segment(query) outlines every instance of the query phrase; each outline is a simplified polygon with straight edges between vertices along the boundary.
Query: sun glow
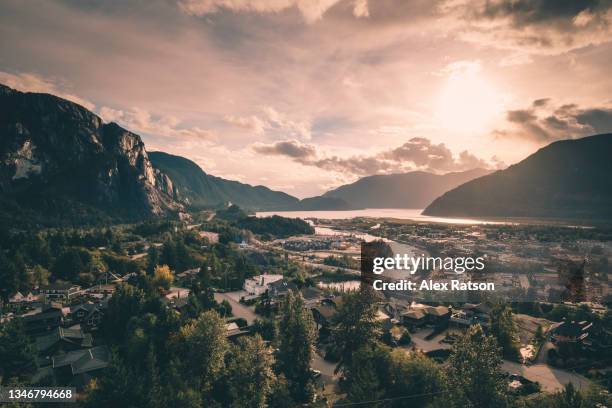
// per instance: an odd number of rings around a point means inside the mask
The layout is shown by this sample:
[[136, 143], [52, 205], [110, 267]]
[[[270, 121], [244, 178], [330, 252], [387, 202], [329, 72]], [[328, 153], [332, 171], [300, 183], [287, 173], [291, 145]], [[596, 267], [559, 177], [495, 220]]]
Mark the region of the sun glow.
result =
[[502, 94], [481, 74], [479, 65], [470, 65], [452, 69], [446, 83], [439, 96], [436, 108], [436, 118], [440, 126], [446, 129], [462, 132], [474, 132], [486, 129], [503, 111]]

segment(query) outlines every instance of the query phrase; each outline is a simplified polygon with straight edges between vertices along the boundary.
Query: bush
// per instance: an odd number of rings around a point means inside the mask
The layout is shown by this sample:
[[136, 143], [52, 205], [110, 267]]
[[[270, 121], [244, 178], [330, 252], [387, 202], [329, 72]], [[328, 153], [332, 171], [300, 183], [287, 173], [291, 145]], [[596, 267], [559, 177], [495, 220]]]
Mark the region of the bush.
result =
[[399, 344], [402, 345], [408, 345], [412, 342], [410, 334], [408, 331], [405, 331], [402, 335], [399, 340]]

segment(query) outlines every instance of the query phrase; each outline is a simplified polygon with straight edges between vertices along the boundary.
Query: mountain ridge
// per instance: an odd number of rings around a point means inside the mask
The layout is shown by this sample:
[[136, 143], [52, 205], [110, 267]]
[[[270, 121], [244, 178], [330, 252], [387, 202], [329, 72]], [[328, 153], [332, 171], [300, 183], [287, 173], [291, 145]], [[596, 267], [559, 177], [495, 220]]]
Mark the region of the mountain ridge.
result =
[[580, 138], [556, 141], [540, 149], [520, 162], [492, 174], [475, 179], [445, 193], [432, 202], [424, 211], [424, 215], [474, 217], [531, 217], [577, 219], [612, 219], [612, 170], [612, 134], [607, 133]]
[[355, 182], [338, 187], [325, 193], [319, 197], [341, 199], [350, 205], [353, 209], [364, 208], [423, 208], [444, 192], [459, 185], [464, 182], [491, 172], [491, 170], [477, 168], [461, 172], [453, 172], [440, 175], [422, 171], [416, 171], [385, 175], [374, 175], [361, 178]]
[[208, 174], [196, 163], [184, 157], [170, 154], [165, 152], [154, 151], [148, 154], [154, 166], [169, 176], [173, 181], [179, 198], [190, 205], [197, 207], [205, 207], [216, 206], [231, 202], [243, 208], [254, 210], [280, 210], [297, 203], [298, 199], [286, 193], [273, 190], [261, 185], [254, 186], [236, 181], [226, 179]]

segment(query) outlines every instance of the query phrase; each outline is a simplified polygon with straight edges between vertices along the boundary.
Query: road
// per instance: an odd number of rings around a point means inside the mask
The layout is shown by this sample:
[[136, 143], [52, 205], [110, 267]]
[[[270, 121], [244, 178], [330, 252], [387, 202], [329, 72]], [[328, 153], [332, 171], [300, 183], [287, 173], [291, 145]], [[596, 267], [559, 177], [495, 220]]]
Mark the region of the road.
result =
[[[539, 363], [527, 366], [514, 362], [508, 361], [504, 361], [502, 365], [502, 369], [511, 374], [518, 374], [530, 380], [539, 382], [543, 391], [553, 392], [562, 389], [567, 383], [572, 382], [577, 388], [582, 389], [588, 388], [590, 381], [586, 378], [578, 374], [555, 368], [543, 363]], [[453, 347], [446, 343], [439, 342], [444, 337], [444, 333], [439, 335], [430, 340], [425, 340], [424, 337], [431, 333], [430, 329], [411, 334], [413, 342], [414, 343], [405, 349], [411, 350], [413, 345], [417, 348], [426, 352], [438, 349], [447, 349]]]
[[512, 374], [518, 374], [530, 380], [539, 382], [543, 391], [551, 392], [560, 390], [569, 382], [573, 383], [576, 388], [584, 390], [589, 387], [590, 381], [586, 378], [580, 375], [551, 367], [545, 364], [536, 364], [529, 366], [522, 365], [514, 362], [504, 361], [501, 367], [506, 371]]
[[226, 293], [214, 293], [214, 298], [217, 302], [221, 303], [223, 300], [227, 300], [230, 304], [232, 308], [232, 313], [235, 317], [239, 317], [245, 319], [250, 327], [253, 323], [257, 317], [253, 309], [240, 303], [238, 295], [241, 292], [228, 292]]

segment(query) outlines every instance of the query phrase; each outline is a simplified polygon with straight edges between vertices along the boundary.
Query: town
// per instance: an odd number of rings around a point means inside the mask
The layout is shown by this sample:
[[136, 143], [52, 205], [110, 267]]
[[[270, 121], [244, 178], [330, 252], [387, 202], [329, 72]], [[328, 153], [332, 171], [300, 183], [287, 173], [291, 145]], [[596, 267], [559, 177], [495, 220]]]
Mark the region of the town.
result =
[[[263, 232], [259, 222], [249, 228], [239, 228], [245, 215], [235, 209], [197, 214], [190, 221], [161, 221], [96, 229], [47, 230], [31, 236], [14, 231], [2, 241], [9, 254], [21, 253], [20, 265], [4, 254], [5, 275], [23, 268], [22, 275], [15, 274], [3, 289], [1, 352], [3, 361], [2, 376], [24, 384], [75, 386], [82, 401], [112, 399], [117, 375], [134, 358], [150, 364], [170, 364], [174, 354], [197, 339], [195, 331], [203, 318], [224, 328], [222, 344], [234, 344], [270, 354], [265, 363], [289, 381], [285, 391], [292, 404], [301, 401], [328, 406], [352, 399], [361, 380], [350, 367], [348, 354], [363, 352], [363, 344], [353, 345], [343, 336], [356, 336], [350, 327], [358, 327], [381, 356], [406, 356], [408, 364], [424, 364], [438, 374], [462, 347], [470, 347], [466, 335], [495, 338], [500, 351], [500, 363], [492, 369], [504, 384], [503, 395], [511, 400], [534, 399], [567, 391], [567, 387], [592, 390], [593, 398], [609, 398], [612, 335], [607, 280], [612, 249], [610, 230], [530, 225], [470, 225], [429, 224], [381, 219], [291, 221], [297, 232], [289, 234], [285, 219], [268, 220]], [[375, 240], [411, 248], [436, 256], [486, 256], [486, 277], [504, 290], [472, 291], [468, 298], [443, 298], [426, 291], [383, 290], [365, 294], [360, 277], [360, 243]], [[459, 282], [453, 272], [434, 269], [421, 271], [435, 281], [480, 285], [481, 271], [466, 272]], [[299, 350], [307, 355], [301, 374], [281, 363]], [[303, 327], [305, 337], [288, 344], [288, 327]], [[143, 373], [158, 372], [159, 368], [142, 367]], [[380, 395], [394, 395], [379, 384]], [[281, 235], [274, 232], [276, 222], [283, 227]], [[431, 387], [449, 387], [438, 380]]]

